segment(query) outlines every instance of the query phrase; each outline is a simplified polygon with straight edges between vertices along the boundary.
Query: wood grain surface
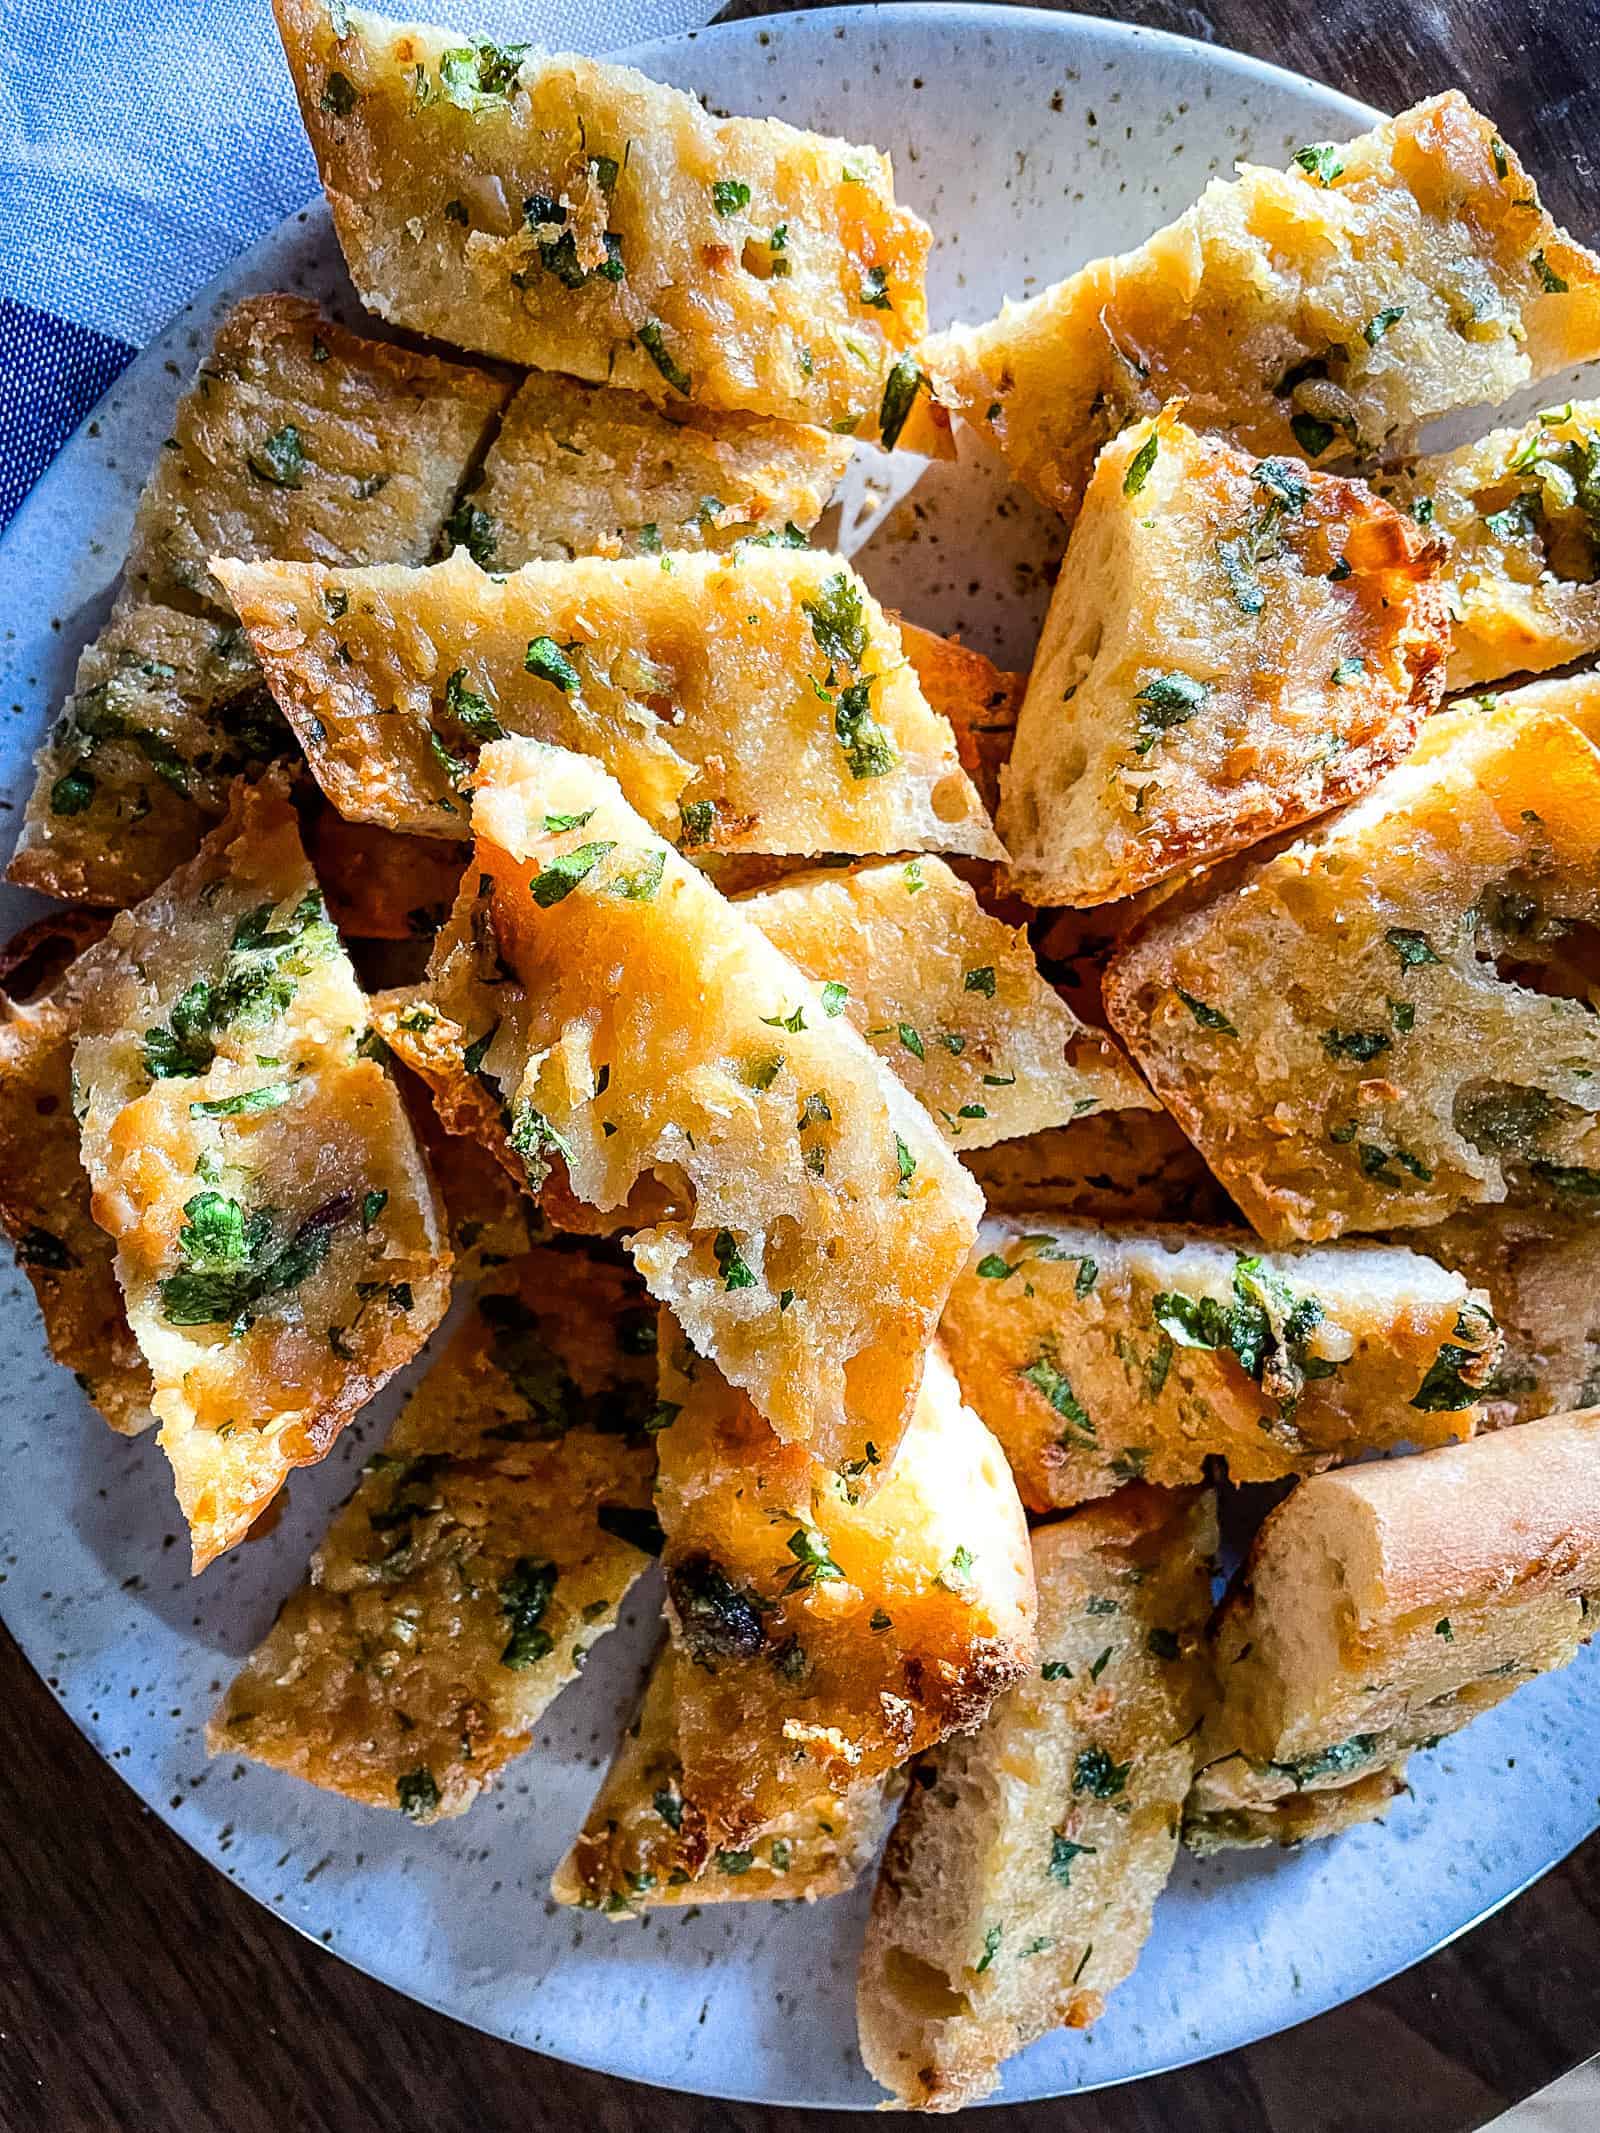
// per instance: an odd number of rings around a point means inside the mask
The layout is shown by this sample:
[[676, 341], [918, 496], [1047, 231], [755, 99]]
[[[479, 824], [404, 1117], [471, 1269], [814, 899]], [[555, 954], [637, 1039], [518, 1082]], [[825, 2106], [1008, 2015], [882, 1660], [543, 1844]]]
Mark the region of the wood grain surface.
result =
[[[0, 1643], [0, 2133], [559, 2133], [817, 2133], [862, 2123], [857, 2117], [713, 2104], [578, 2072], [469, 2031], [358, 1975], [257, 1907], [159, 1825], [77, 1733], [7, 1639]], [[1594, 1840], [1497, 1917], [1423, 1965], [1337, 2012], [1208, 2065], [1100, 2095], [983, 2114], [984, 2133], [1467, 2133], [1600, 2047], [1600, 1839]], [[1453, 83], [1486, 107], [1536, 171], [1551, 208], [1585, 238], [1600, 233], [1594, 114], [1600, 81], [1600, 4], [1595, 0], [1232, 0], [1207, 8], [1163, 0], [1118, 9], [1079, 0], [1079, 8], [1221, 43], [1326, 79], [1387, 110]], [[778, 12], [757, 2], [726, 14]]]

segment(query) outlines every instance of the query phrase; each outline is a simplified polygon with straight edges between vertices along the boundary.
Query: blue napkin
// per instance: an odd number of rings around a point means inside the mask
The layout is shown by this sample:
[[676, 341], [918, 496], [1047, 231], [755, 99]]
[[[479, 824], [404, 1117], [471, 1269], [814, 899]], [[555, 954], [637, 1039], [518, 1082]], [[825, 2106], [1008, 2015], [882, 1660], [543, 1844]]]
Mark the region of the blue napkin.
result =
[[[318, 181], [266, 0], [5, 0], [0, 7], [0, 529], [7, 522], [47, 464], [145, 340], [239, 252], [315, 195]], [[496, 38], [596, 54], [705, 23], [720, 0], [459, 0], [390, 0], [391, 8]]]

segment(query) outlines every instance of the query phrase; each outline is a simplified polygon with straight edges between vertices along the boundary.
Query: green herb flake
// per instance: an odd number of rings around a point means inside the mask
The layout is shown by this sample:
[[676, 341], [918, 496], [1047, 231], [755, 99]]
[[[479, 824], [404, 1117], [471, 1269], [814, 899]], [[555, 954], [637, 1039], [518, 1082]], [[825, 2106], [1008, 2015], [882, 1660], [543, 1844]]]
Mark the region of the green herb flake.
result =
[[1075, 1794], [1086, 1793], [1095, 1798], [1105, 1800], [1120, 1796], [1124, 1791], [1133, 1762], [1117, 1764], [1103, 1747], [1092, 1746], [1079, 1751], [1074, 1762], [1072, 1789]]
[[636, 339], [667, 383], [682, 396], [688, 397], [692, 390], [691, 374], [679, 364], [668, 349], [660, 321], [649, 319], [637, 329]]
[[895, 1147], [898, 1177], [897, 1184], [897, 1196], [903, 1199], [910, 1198], [910, 1184], [917, 1168], [917, 1160], [900, 1136], [895, 1135]]
[[251, 473], [266, 484], [292, 490], [301, 489], [306, 460], [300, 432], [294, 424], [284, 424], [247, 455], [246, 464]]
[[555, 1562], [521, 1555], [500, 1581], [497, 1590], [500, 1605], [508, 1621], [510, 1633], [498, 1663], [512, 1671], [521, 1671], [550, 1655], [555, 1646], [551, 1635], [540, 1626], [560, 1576]]
[[490, 741], [504, 737], [504, 729], [495, 716], [487, 699], [470, 686], [466, 670], [459, 667], [448, 676], [445, 688], [445, 709], [475, 739]]
[[1096, 1854], [1098, 1847], [1076, 1843], [1057, 1832], [1052, 1834], [1050, 1857], [1046, 1871], [1048, 1876], [1064, 1888], [1071, 1887], [1071, 1870], [1076, 1859], [1082, 1856]]
[[1147, 756], [1165, 734], [1188, 722], [1205, 703], [1211, 687], [1182, 672], [1174, 671], [1153, 676], [1137, 691], [1134, 699], [1139, 708], [1136, 754]]
[[1180, 987], [1174, 987], [1176, 995], [1188, 1010], [1199, 1027], [1208, 1031], [1237, 1038], [1240, 1032], [1224, 1013]]
[[994, 966], [978, 966], [969, 969], [964, 973], [963, 988], [965, 992], [978, 994], [991, 999], [996, 996], [996, 972]]
[[1298, 443], [1311, 459], [1319, 458], [1334, 441], [1336, 433], [1332, 426], [1309, 413], [1299, 412], [1291, 416], [1289, 426]]
[[880, 439], [883, 449], [889, 451], [894, 449], [910, 415], [918, 393], [928, 382], [914, 356], [907, 354], [899, 358], [888, 374], [881, 399], [879, 419]]
[[1544, 251], [1542, 247], [1532, 255], [1532, 265], [1544, 293], [1566, 293], [1570, 284], [1549, 265]]
[[409, 1819], [419, 1822], [426, 1822], [437, 1812], [441, 1797], [438, 1785], [429, 1770], [423, 1768], [399, 1775], [395, 1783], [398, 1807]]
[[849, 997], [849, 988], [840, 981], [832, 980], [825, 982], [820, 990], [824, 1012], [827, 1016], [835, 1018], [843, 1014]]
[[1091, 1439], [1096, 1435], [1095, 1424], [1074, 1394], [1070, 1381], [1060, 1368], [1058, 1356], [1052, 1344], [1045, 1342], [1033, 1361], [1018, 1372], [1019, 1377], [1043, 1397], [1054, 1412], [1074, 1430]]
[[986, 1279], [1001, 1280], [1008, 1278], [1015, 1269], [999, 1254], [989, 1253], [978, 1261], [975, 1271], [978, 1277]]
[[616, 846], [614, 841], [602, 840], [581, 845], [546, 862], [529, 886], [536, 906], [547, 909], [564, 900]]
[[1386, 929], [1385, 940], [1397, 955], [1403, 967], [1412, 968], [1430, 964], [1439, 964], [1441, 959], [1422, 932], [1403, 928]]
[[1330, 678], [1332, 685], [1339, 687], [1345, 686], [1357, 680], [1365, 671], [1365, 660], [1358, 656], [1346, 656], [1340, 658], [1332, 668]]
[[737, 213], [748, 207], [751, 197], [750, 186], [743, 181], [736, 179], [717, 179], [711, 187], [714, 208], [719, 217], [727, 217]]
[[744, 1260], [732, 1232], [726, 1228], [717, 1230], [713, 1240], [713, 1250], [725, 1292], [757, 1287], [756, 1277]]
[[988, 1970], [998, 1954], [1004, 1927], [998, 1923], [988, 1928], [985, 1936], [982, 1955], [975, 1966], [975, 1974], [980, 1975]]
[[547, 635], [540, 635], [531, 640], [526, 647], [524, 662], [525, 670], [570, 695], [581, 688], [581, 677], [565, 651]]
[[1390, 305], [1379, 310], [1362, 328], [1363, 337], [1369, 345], [1374, 347], [1407, 313], [1403, 305]]
[[1294, 153], [1293, 162], [1324, 187], [1330, 186], [1345, 171], [1341, 153], [1335, 145], [1328, 143], [1317, 143], [1301, 147]]

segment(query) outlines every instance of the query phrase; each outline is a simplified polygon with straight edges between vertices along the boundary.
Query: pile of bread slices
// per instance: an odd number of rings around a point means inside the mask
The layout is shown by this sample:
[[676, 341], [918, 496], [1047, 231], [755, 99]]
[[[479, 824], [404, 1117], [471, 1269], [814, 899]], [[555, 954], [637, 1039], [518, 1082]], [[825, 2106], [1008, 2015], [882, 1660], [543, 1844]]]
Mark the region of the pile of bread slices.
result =
[[[199, 1570], [237, 1542], [474, 1286], [470, 1305], [212, 1723], [212, 1744], [423, 1823], [465, 1811], [533, 1735], [653, 1556], [664, 1565], [665, 1637], [636, 1718], [554, 1884], [558, 1898], [622, 1916], [670, 1903], [829, 1896], [880, 1864], [860, 1980], [865, 2063], [902, 2103], [956, 2109], [1045, 2029], [1090, 2023], [1135, 1962], [1178, 1848], [1303, 1842], [1382, 1814], [1418, 1751], [1578, 1649], [1600, 1578], [1600, 676], [1526, 681], [1600, 649], [1600, 407], [1567, 403], [1443, 457], [1414, 454], [1417, 427], [1600, 354], [1600, 261], [1555, 228], [1510, 147], [1456, 95], [1209, 189], [1179, 222], [980, 327], [927, 331], [927, 228], [895, 199], [885, 156], [767, 120], [723, 119], [627, 70], [390, 23], [329, 0], [277, 0], [278, 19], [344, 254], [364, 303], [409, 338], [370, 339], [289, 295], [240, 303], [183, 398], [141, 500], [117, 601], [45, 743], [10, 877], [62, 901], [3, 953], [0, 1209], [59, 1355], [115, 1430], [158, 1425]], [[982, 437], [1071, 531], [1041, 644], [1025, 678], [880, 607], [853, 568], [809, 540], [857, 439], [945, 454]], [[1276, 1484], [1245, 1563], [1216, 1604], [1218, 1491]]]

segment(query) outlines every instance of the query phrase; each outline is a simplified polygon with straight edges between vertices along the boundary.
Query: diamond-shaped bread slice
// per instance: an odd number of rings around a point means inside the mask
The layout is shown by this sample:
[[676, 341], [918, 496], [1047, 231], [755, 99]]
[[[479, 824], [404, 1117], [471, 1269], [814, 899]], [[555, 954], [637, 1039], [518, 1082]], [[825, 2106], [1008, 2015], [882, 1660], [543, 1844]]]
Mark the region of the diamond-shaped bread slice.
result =
[[831, 1464], [864, 1458], [869, 1442], [887, 1462], [912, 1415], [925, 1347], [976, 1229], [980, 1196], [929, 1118], [817, 986], [628, 806], [615, 783], [593, 759], [510, 739], [484, 749], [473, 794], [474, 867], [489, 880], [493, 939], [524, 996], [481, 1055], [510, 1102], [510, 1143], [539, 1182], [550, 1150], [563, 1156], [572, 1192], [603, 1211], [621, 1207], [642, 1177], [653, 1173], [678, 1206], [628, 1240], [651, 1292], [675, 1311], [695, 1345], [749, 1394], [780, 1435]]
[[411, 1398], [314, 1555], [309, 1573], [231, 1686], [207, 1729], [212, 1753], [249, 1757], [370, 1806], [402, 1809], [418, 1822], [462, 1813], [532, 1741], [539, 1717], [613, 1623], [624, 1594], [648, 1565], [652, 1455], [646, 1426], [655, 1404], [654, 1313], [635, 1278], [614, 1264], [571, 1249], [536, 1251], [500, 1270], [480, 1292], [446, 1352]]
[[1011, 853], [1011, 885], [1033, 904], [1099, 904], [1133, 894], [1188, 866], [1205, 865], [1355, 796], [1403, 756], [1441, 692], [1449, 632], [1441, 543], [1357, 481], [1316, 473], [1287, 458], [1259, 460], [1223, 440], [1199, 436], [1169, 408], [1156, 421], [1135, 424], [1101, 453], [1068, 547], [1001, 779], [1000, 832]]
[[851, 1794], [954, 1730], [971, 1729], [1033, 1661], [1033, 1575], [1022, 1508], [998, 1444], [962, 1398], [944, 1355], [930, 1348], [914, 1417], [895, 1455], [877, 1458], [877, 1493], [864, 1495], [874, 1450], [847, 1476], [824, 1471], [798, 1446], [783, 1444], [745, 1398], [663, 1320], [658, 1495], [670, 1623], [677, 1650], [677, 1737], [683, 1798], [710, 1848], [743, 1847], [776, 1817], [802, 1808], [823, 1788]]
[[940, 1333], [968, 1398], [981, 1402], [1032, 1511], [1071, 1506], [1139, 1477], [1168, 1487], [1197, 1483], [1214, 1459], [1225, 1459], [1234, 1483], [1278, 1480], [1382, 1449], [1444, 1442], [1473, 1433], [1502, 1348], [1486, 1292], [1417, 1251], [1368, 1243], [1264, 1253], [1246, 1235], [1076, 1222], [1041, 1212], [988, 1220], [946, 1306]]
[[265, 670], [324, 790], [342, 814], [421, 834], [460, 837], [473, 757], [484, 740], [516, 733], [598, 757], [653, 827], [691, 851], [864, 853], [933, 848], [995, 858], [1003, 852], [959, 758], [949, 724], [930, 709], [904, 657], [896, 629], [846, 563], [822, 552], [748, 546], [732, 553], [530, 564], [502, 580], [485, 575], [463, 551], [431, 569], [328, 572], [306, 565], [217, 563]]
[[715, 118], [696, 98], [623, 67], [467, 39], [452, 31], [341, 7], [336, 19], [319, 0], [274, 0], [277, 23], [344, 255], [362, 299], [381, 316], [415, 331], [526, 365], [693, 404], [893, 436], [919, 378], [914, 351], [926, 327], [924, 273], [932, 233], [895, 199], [888, 156], [769, 119]]
[[281, 782], [239, 788], [230, 815], [158, 893], [119, 917], [86, 957], [74, 1070], [95, 1220], [111, 1235], [129, 1323], [153, 1375], [153, 1401], [199, 1570], [242, 1537], [294, 1467], [320, 1460], [346, 1423], [423, 1344], [448, 1305], [451, 1261], [433, 1185], [394, 1083], [362, 1050], [367, 1008], [310, 872]]
[[1111, 1020], [1155, 1089], [1253, 1224], [1271, 1242], [1327, 1239], [1348, 1230], [1423, 1227], [1471, 1205], [1499, 1201], [1526, 1179], [1581, 1195], [1600, 1179], [1600, 1028], [1591, 1007], [1600, 906], [1600, 753], [1571, 721], [1529, 695], [1489, 711], [1455, 710], [1430, 719], [1414, 755], [1360, 801], [1268, 856], [1207, 875], [1155, 911], [1113, 956], [1105, 988]]
[[1380, 451], [1436, 415], [1506, 399], [1528, 383], [1600, 353], [1600, 261], [1553, 224], [1519, 159], [1486, 119], [1453, 90], [1422, 103], [1343, 146], [1307, 145], [1284, 171], [1244, 165], [1235, 180], [1214, 179], [1186, 214], [1130, 253], [1101, 260], [985, 324], [936, 334], [924, 350], [940, 401], [997, 444], [1016, 479], [1070, 519], [1077, 511], [1099, 448], [1131, 420], [1181, 396], [1196, 427], [1226, 431], [1257, 454], [1294, 453], [1330, 463]]

